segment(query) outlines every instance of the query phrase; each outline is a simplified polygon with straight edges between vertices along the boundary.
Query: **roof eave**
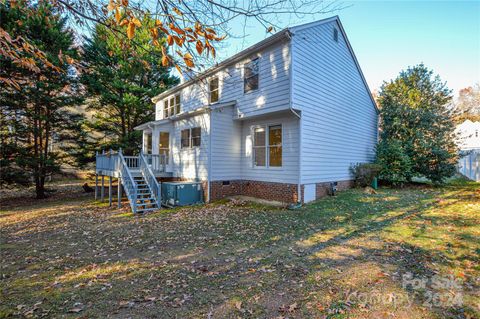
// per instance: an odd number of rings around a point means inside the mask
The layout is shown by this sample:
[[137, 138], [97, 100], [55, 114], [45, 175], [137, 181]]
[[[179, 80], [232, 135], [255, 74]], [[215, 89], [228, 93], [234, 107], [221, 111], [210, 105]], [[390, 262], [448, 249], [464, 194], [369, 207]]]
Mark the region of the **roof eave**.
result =
[[285, 38], [290, 40], [290, 30], [287, 28], [263, 40], [240, 52], [227, 59], [208, 69], [191, 79], [172, 88], [167, 90], [156, 96], [151, 99], [153, 103], [155, 103], [161, 100], [165, 97], [170, 95], [198, 81], [203, 79], [224, 68], [260, 50], [270, 46]]

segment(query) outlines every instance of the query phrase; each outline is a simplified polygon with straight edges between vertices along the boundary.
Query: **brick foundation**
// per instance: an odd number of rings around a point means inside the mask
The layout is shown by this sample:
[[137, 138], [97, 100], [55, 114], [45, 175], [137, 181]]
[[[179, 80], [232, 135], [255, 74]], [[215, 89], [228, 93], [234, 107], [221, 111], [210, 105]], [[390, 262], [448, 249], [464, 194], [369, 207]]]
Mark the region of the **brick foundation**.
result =
[[235, 195], [241, 195], [259, 198], [269, 200], [273, 200], [288, 203], [295, 203], [298, 199], [297, 184], [276, 183], [246, 180], [233, 180], [226, 183], [222, 181], [217, 181], [211, 182], [211, 200], [216, 200]]
[[[210, 200], [218, 200], [230, 196], [241, 195], [259, 198], [267, 200], [272, 200], [287, 203], [296, 203], [298, 200], [298, 184], [279, 183], [245, 180], [230, 180], [228, 181], [211, 181], [210, 186], [211, 195]], [[330, 182], [324, 182], [315, 184], [316, 200], [329, 195]], [[337, 187], [339, 191], [353, 187], [353, 181], [349, 180], [345, 181], [338, 181]], [[204, 195], [204, 200], [207, 201], [208, 195], [208, 181], [201, 181]], [[189, 179], [170, 177], [172, 178], [162, 178], [159, 182], [182, 181], [186, 181]], [[302, 197], [301, 199], [303, 203], [303, 197], [305, 185], [301, 185]]]

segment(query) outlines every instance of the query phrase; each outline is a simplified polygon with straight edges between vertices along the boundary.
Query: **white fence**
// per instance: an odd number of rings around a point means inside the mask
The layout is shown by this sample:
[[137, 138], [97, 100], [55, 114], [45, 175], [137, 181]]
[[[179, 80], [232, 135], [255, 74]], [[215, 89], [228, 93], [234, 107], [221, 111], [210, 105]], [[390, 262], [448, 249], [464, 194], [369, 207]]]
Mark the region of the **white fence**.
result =
[[479, 181], [480, 183], [480, 149], [473, 149], [468, 151], [462, 151], [463, 155], [460, 159], [458, 165], [458, 169], [461, 174], [472, 180]]

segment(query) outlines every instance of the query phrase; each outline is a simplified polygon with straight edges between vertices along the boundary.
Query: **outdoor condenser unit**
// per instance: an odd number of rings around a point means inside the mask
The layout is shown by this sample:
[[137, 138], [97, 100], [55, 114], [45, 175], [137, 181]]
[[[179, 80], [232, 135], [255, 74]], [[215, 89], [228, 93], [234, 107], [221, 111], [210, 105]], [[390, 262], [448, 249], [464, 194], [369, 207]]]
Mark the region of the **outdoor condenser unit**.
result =
[[196, 204], [203, 203], [203, 197], [202, 184], [199, 182], [162, 182], [161, 185], [162, 201], [162, 205], [169, 207], [181, 206], [192, 205]]

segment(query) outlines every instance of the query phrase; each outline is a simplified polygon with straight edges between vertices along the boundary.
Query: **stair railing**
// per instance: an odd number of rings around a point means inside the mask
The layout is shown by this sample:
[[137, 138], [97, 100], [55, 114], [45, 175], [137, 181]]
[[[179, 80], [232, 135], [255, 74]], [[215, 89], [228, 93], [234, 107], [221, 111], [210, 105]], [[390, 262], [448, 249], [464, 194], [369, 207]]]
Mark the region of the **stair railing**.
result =
[[123, 155], [120, 149], [118, 155], [118, 165], [121, 177], [122, 182], [133, 213], [136, 213], [137, 209], [137, 187], [135, 182]]
[[151, 192], [154, 197], [157, 204], [157, 207], [160, 208], [161, 206], [161, 189], [160, 185], [157, 180], [142, 151], [140, 153], [139, 160], [139, 164], [140, 170], [151, 191]]
[[156, 155], [155, 159], [155, 163], [156, 167], [157, 168], [159, 172], [166, 172], [166, 166], [167, 158], [166, 154], [158, 154], [160, 155]]

